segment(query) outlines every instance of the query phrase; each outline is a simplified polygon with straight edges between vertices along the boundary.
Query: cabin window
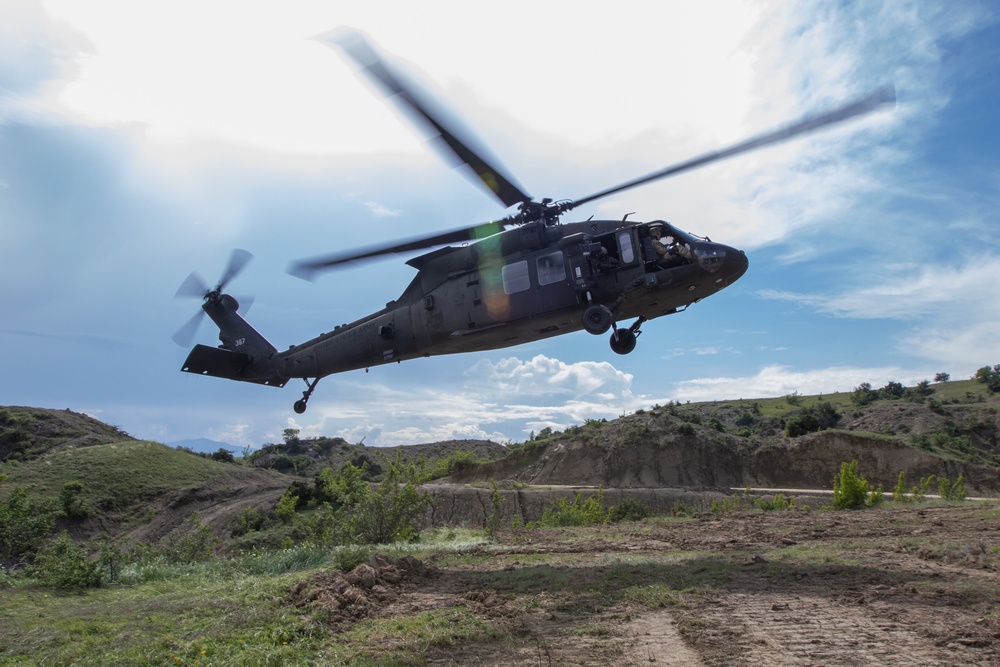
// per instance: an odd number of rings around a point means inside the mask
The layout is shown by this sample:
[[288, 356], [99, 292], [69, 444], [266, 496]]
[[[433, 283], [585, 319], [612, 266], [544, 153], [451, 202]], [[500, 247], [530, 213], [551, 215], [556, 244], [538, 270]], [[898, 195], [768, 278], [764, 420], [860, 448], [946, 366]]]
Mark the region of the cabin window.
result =
[[530, 280], [527, 260], [503, 266], [501, 271], [502, 277], [502, 281], [505, 294], [512, 294], [530, 289]]
[[563, 251], [555, 251], [538, 257], [536, 261], [537, 276], [539, 285], [547, 285], [566, 281], [566, 270]]
[[618, 236], [619, 245], [621, 260], [623, 264], [629, 264], [635, 261], [635, 254], [633, 248], [631, 234], [627, 232], [621, 232]]

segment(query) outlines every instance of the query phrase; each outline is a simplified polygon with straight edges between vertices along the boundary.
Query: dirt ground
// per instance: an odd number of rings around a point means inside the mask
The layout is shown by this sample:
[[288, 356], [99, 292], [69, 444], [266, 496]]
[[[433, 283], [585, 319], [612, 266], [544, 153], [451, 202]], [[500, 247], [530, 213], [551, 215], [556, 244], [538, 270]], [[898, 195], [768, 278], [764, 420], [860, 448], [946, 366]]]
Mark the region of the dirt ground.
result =
[[699, 514], [692, 518], [666, 518], [593, 527], [503, 532], [497, 543], [431, 557], [426, 572], [401, 582], [392, 594], [379, 586], [380, 604], [369, 607], [368, 614], [386, 620], [437, 609], [456, 608], [492, 629], [491, 640], [428, 645], [422, 655], [430, 665], [657, 665], [680, 666], [751, 665], [772, 667], [810, 665], [999, 665], [1000, 659], [1000, 510], [996, 503], [969, 503], [964, 506], [904, 506], [848, 512], [805, 510], [759, 513]]

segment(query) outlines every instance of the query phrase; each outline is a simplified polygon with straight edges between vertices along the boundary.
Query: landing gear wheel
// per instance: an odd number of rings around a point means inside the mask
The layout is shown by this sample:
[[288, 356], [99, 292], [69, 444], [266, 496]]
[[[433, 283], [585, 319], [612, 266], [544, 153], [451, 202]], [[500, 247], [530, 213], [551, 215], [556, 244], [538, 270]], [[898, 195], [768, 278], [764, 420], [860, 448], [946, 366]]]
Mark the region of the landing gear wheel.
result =
[[293, 410], [298, 414], [302, 414], [306, 411], [307, 403], [320, 379], [318, 376], [316, 379], [311, 382], [306, 378], [303, 378], [307, 386], [307, 390], [302, 392], [302, 398], [293, 404]]
[[622, 355], [628, 354], [634, 350], [636, 346], [637, 338], [635, 334], [629, 329], [618, 328], [611, 336], [609, 341], [611, 349], [616, 353]]
[[611, 312], [607, 307], [602, 305], [592, 304], [585, 309], [583, 317], [583, 322], [585, 330], [589, 333], [595, 335], [600, 335], [606, 332], [611, 328], [613, 317]]

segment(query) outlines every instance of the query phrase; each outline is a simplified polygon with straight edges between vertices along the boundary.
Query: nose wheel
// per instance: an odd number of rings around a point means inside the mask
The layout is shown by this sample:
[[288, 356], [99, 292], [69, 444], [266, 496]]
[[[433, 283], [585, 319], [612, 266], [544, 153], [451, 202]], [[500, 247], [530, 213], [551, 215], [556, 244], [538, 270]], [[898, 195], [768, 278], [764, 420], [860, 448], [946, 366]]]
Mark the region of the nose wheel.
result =
[[302, 399], [296, 401], [293, 405], [294, 412], [298, 414], [302, 414], [306, 411], [307, 403], [320, 379], [318, 378], [310, 382], [306, 378], [307, 390], [303, 391], [303, 395]]
[[609, 343], [611, 348], [615, 353], [623, 355], [628, 354], [634, 350], [637, 342], [637, 338], [641, 333], [640, 328], [642, 323], [646, 321], [646, 317], [640, 316], [629, 328], [618, 328], [614, 330], [610, 338]]

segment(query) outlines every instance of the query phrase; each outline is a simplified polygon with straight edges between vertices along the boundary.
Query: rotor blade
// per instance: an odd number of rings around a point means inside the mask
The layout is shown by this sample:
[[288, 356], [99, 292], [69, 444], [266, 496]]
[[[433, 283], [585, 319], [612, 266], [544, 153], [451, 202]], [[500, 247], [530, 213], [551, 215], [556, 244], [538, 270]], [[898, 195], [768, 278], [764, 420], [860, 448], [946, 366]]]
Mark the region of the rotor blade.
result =
[[238, 312], [241, 316], [246, 316], [253, 304], [256, 298], [252, 295], [244, 295], [234, 296], [239, 305]]
[[205, 314], [204, 310], [200, 310], [172, 336], [172, 340], [181, 347], [189, 347], [198, 329]]
[[894, 105], [896, 100], [894, 85], [889, 85], [878, 89], [858, 100], [829, 112], [808, 117], [798, 122], [777, 130], [762, 134], [722, 150], [712, 152], [636, 179], [563, 205], [562, 210], [566, 211], [586, 203], [632, 188], [715, 162], [730, 157], [766, 146], [772, 145], [876, 110], [885, 105]]
[[478, 240], [502, 232], [504, 228], [502, 220], [454, 230], [433, 235], [387, 245], [372, 246], [347, 253], [340, 253], [298, 262], [292, 265], [288, 271], [291, 275], [307, 280], [313, 280], [315, 272], [336, 267], [343, 264], [373, 258], [392, 253], [399, 253], [456, 243]]
[[175, 294], [175, 298], [190, 297], [199, 298], [203, 298], [210, 289], [204, 281], [202, 277], [196, 272], [192, 272], [184, 281], [180, 286]]
[[319, 37], [322, 42], [335, 44], [360, 67], [362, 72], [375, 87], [396, 100], [415, 124], [422, 126], [431, 136], [431, 143], [449, 161], [456, 158], [467, 167], [506, 207], [532, 200], [519, 185], [501, 169], [498, 160], [474, 139], [474, 135], [440, 105], [435, 103], [429, 94], [391, 65], [388, 58], [381, 57], [371, 42], [360, 32], [347, 28], [340, 28]]
[[231, 254], [229, 263], [220, 280], [217, 287], [220, 291], [223, 288], [244, 269], [246, 265], [253, 257], [251, 253], [242, 249], [234, 249]]

